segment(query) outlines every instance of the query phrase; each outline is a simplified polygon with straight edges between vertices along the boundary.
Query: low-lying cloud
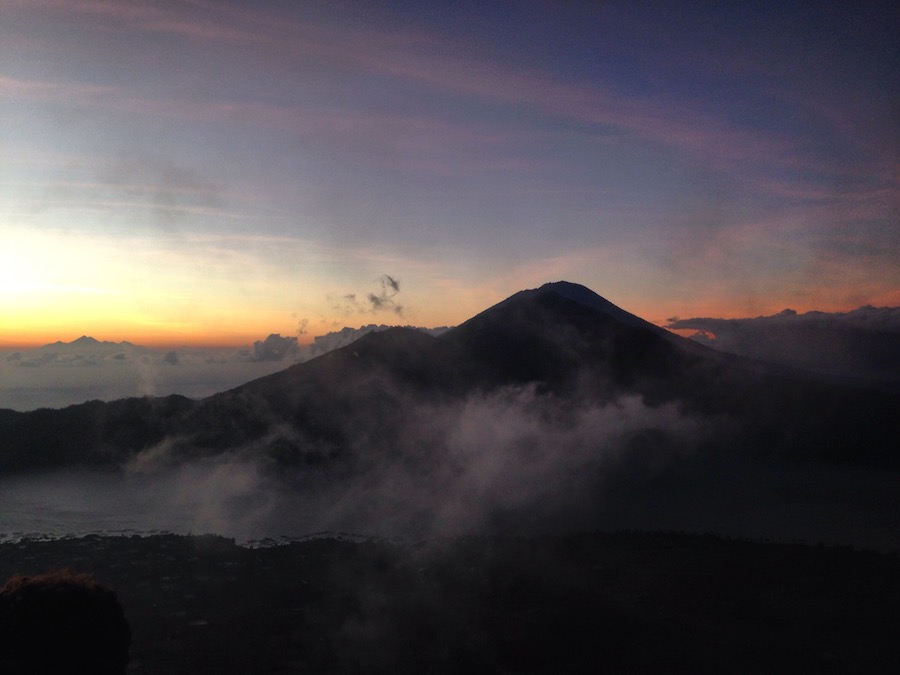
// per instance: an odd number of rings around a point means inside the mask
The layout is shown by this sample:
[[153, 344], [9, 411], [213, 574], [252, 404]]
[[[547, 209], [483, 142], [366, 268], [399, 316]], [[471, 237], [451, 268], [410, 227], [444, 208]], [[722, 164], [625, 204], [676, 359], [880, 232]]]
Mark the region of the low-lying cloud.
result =
[[[364, 536], [430, 539], [469, 533], [538, 534], [604, 529], [671, 529], [756, 537], [833, 541], [886, 548], [897, 547], [896, 475], [862, 467], [804, 465], [735, 455], [729, 421], [686, 414], [675, 402], [654, 407], [628, 394], [606, 404], [562, 399], [524, 385], [477, 393], [452, 401], [422, 401], [383, 382], [384, 398], [353, 414], [380, 429], [374, 435], [366, 423], [331, 451], [303, 428], [272, 417], [264, 434], [228, 449], [202, 452], [191, 437], [173, 436], [134, 457], [121, 473], [70, 472], [0, 479], [0, 531], [19, 537], [16, 532], [70, 533], [124, 530], [223, 534], [241, 542], [306, 536], [318, 532], [346, 532]], [[284, 464], [278, 452], [288, 445], [299, 448], [300, 458]]]
[[[608, 480], [627, 465], [622, 461], [644, 434], [651, 434], [656, 442], [645, 470], [655, 473], [692, 453], [698, 439], [709, 437], [709, 424], [680, 414], [675, 404], [650, 408], [638, 397], [625, 397], [606, 405], [579, 405], [536, 392], [534, 387], [511, 387], [492, 393], [477, 393], [453, 403], [419, 403], [408, 397], [393, 398], [390, 405], [403, 411], [378, 420], [379, 406], [353, 413], [369, 419], [386, 432], [382, 438], [361, 430], [358, 436], [347, 438], [343, 447], [323, 455], [321, 445], [298, 429], [273, 420], [268, 435], [222, 454], [196, 459], [190, 439], [170, 439], [136, 456], [128, 465], [131, 475], [176, 477], [198, 472], [203, 489], [195, 490], [195, 479], [175, 480], [185, 488], [185, 495], [170, 494], [168, 499], [187, 504], [198, 513], [197, 529], [232, 532], [239, 522], [241, 531], [298, 535], [318, 531], [346, 531], [375, 536], [430, 537], [476, 532], [535, 532], [584, 529], [595, 526]], [[285, 465], [278, 458], [278, 446], [299, 446], [300, 459]], [[245, 506], [240, 514], [231, 513], [237, 503]]]
[[679, 330], [690, 329], [698, 331], [691, 338], [717, 349], [754, 358], [830, 374], [886, 381], [900, 382], [900, 308], [864, 306], [846, 313], [807, 312], [803, 314], [787, 309], [775, 315], [741, 319], [706, 318], [670, 319], [667, 328]]
[[419, 403], [404, 397], [401, 427], [382, 443], [365, 435], [349, 440], [352, 455], [300, 466], [282, 466], [266, 450], [280, 438], [297, 443], [298, 430], [274, 424], [266, 438], [222, 455], [172, 464], [176, 442], [159, 449], [152, 462], [132, 464], [131, 480], [159, 481], [168, 504], [177, 505], [183, 521], [190, 514], [190, 531], [226, 533], [241, 540], [303, 536], [318, 532], [342, 532], [375, 537], [431, 539], [470, 533], [524, 535], [606, 529], [671, 529], [743, 536], [851, 543], [888, 548], [897, 546], [897, 514], [885, 506], [896, 489], [891, 476], [870, 469], [843, 467], [800, 467], [792, 463], [735, 456], [730, 446], [728, 421], [685, 415], [675, 403], [650, 407], [639, 396], [624, 396], [609, 404], [574, 404], [525, 386], [472, 395], [453, 403]]
[[136, 348], [95, 355], [74, 349], [41, 349], [15, 352], [0, 357], [0, 407], [23, 411], [45, 408], [59, 408], [95, 399], [108, 401], [130, 397], [178, 394], [193, 398], [200, 398], [235, 387], [246, 382], [285, 368], [292, 361], [257, 360], [251, 350], [189, 348], [161, 351]]
[[264, 340], [255, 342], [253, 346], [255, 360], [260, 361], [283, 361], [288, 357], [295, 354], [297, 350], [297, 337], [283, 337], [279, 334], [271, 334]]
[[[299, 346], [297, 337], [272, 334], [246, 348], [183, 348], [159, 351], [128, 343], [58, 343], [34, 349], [0, 353], [0, 407], [22, 411], [40, 408], [59, 408], [93, 399], [108, 400], [138, 396], [160, 396], [178, 394], [193, 398], [200, 398], [233, 388], [255, 379], [348, 345], [369, 332], [385, 330], [393, 326], [383, 324], [368, 324], [356, 328], [346, 327], [314, 338], [312, 343]], [[446, 331], [447, 327], [418, 329], [434, 336]], [[298, 333], [306, 332], [305, 323], [300, 321]]]

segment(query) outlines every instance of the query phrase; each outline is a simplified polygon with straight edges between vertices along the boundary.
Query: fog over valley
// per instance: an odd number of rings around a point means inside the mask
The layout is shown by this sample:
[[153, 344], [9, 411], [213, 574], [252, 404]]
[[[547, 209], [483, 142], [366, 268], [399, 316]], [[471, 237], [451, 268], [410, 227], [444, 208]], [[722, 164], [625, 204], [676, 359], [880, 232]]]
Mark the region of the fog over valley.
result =
[[[173, 359], [128, 345], [93, 344], [53, 345], [19, 357], [13, 368], [99, 372], [140, 362], [161, 372], [222, 367], [221, 378], [254, 372], [254, 380], [205, 397], [149, 396], [28, 412], [0, 411], [4, 473], [2, 532], [63, 534], [99, 530], [213, 532], [248, 541], [334, 531], [407, 540], [475, 533], [537, 534], [620, 528], [712, 532], [734, 536], [846, 543], [891, 550], [898, 546], [898, 514], [893, 499], [898, 460], [893, 443], [894, 392], [835, 380], [713, 350], [642, 321], [581, 286], [560, 282], [515, 295], [453, 329], [433, 331], [372, 326], [339, 332], [311, 344], [322, 353], [307, 360], [293, 340], [276, 335], [210, 363], [187, 351]], [[21, 363], [42, 358], [45, 362], [28, 368]], [[89, 358], [95, 366], [74, 365]]]

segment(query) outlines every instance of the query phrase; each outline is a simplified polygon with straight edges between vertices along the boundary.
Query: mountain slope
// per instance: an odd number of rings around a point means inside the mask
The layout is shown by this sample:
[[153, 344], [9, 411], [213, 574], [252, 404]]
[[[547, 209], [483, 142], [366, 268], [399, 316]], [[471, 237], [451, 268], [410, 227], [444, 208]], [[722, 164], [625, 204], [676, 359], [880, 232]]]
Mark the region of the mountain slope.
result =
[[[642, 322], [585, 289], [571, 284], [556, 284], [517, 294], [436, 338], [412, 330], [399, 328], [366, 335], [352, 345], [204, 400], [179, 424], [176, 432], [186, 440], [179, 447], [187, 454], [214, 452], [241, 445], [262, 443], [281, 460], [300, 462], [364, 453], [374, 447], [398, 446], [406, 433], [412, 411], [426, 405], [447, 405], [511, 388], [534, 387], [536, 394], [580, 405], [606, 405], [625, 395], [641, 396], [652, 405], [677, 399], [689, 374], [703, 367], [718, 368], [679, 348], [685, 341], [658, 328], [646, 329]], [[573, 301], [571, 290], [583, 289]]]
[[579, 286], [559, 283], [519, 293], [437, 337], [399, 328], [369, 334], [346, 347], [196, 402], [180, 397], [132, 399], [23, 413], [0, 410], [0, 470], [3, 474], [77, 466], [125, 467], [157, 482], [183, 474], [202, 500], [199, 527], [208, 528], [206, 500], [220, 500], [227, 517], [216, 522], [280, 533], [332, 530], [405, 537], [431, 537], [473, 532], [528, 534], [623, 528], [707, 531], [750, 537], [801, 537], [890, 548], [900, 545], [900, 515], [896, 508], [898, 394], [838, 385], [705, 349], [643, 322]]
[[[423, 409], [453, 408], [455, 414], [469, 400], [529, 389], [544, 408], [582, 409], [615, 405], [631, 397], [647, 408], [647, 429], [656, 429], [655, 410], [675, 406], [680, 414], [715, 426], [719, 438], [702, 446], [709, 452], [836, 460], [860, 464], [896, 464], [893, 418], [900, 396], [813, 381], [734, 357], [726, 357], [634, 317], [581, 285], [559, 282], [516, 294], [436, 338], [410, 329], [395, 329], [369, 334], [349, 346], [195, 403], [177, 397], [85, 404], [57, 411], [0, 414], [0, 461], [9, 470], [63, 464], [119, 463], [166, 441], [168, 457], [176, 460], [239, 450], [273, 458], [281, 465], [303, 466], [354, 463], [360, 457], [410, 445], [410, 421], [424, 414]], [[655, 444], [666, 445], [657, 432]]]
[[558, 281], [535, 290], [520, 292], [439, 337], [453, 345], [470, 360], [479, 385], [490, 386], [536, 382], [543, 389], [557, 393], [602, 395], [604, 390], [612, 396], [623, 388], [641, 388], [636, 385], [641, 379], [668, 380], [689, 364], [696, 361], [685, 347], [686, 341], [624, 311], [582, 286]]

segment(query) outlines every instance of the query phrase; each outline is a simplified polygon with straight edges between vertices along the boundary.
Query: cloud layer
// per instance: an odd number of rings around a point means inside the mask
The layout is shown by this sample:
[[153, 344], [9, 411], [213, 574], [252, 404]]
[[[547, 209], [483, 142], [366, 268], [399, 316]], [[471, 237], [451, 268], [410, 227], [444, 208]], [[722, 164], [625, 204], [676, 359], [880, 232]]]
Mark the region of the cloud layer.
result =
[[831, 374], [859, 377], [889, 382], [900, 382], [900, 308], [864, 306], [848, 312], [836, 313], [814, 311], [801, 314], [789, 309], [774, 315], [742, 319], [695, 318], [687, 319], [670, 319], [667, 328], [679, 330], [696, 330], [693, 339], [720, 350], [795, 367]]
[[[385, 330], [393, 326], [385, 324], [368, 324], [355, 328], [347, 327], [314, 337], [311, 343], [298, 345], [298, 337], [275, 334], [254, 342], [249, 348], [208, 348], [186, 347], [172, 350], [156, 350], [125, 342], [120, 343], [77, 340], [70, 343], [59, 342], [35, 349], [0, 351], [0, 407], [21, 411], [43, 408], [59, 408], [92, 400], [108, 401], [127, 397], [178, 394], [192, 398], [203, 398], [346, 346], [370, 332]], [[438, 335], [448, 328], [417, 328], [431, 335]], [[299, 330], [306, 330], [302, 321]]]

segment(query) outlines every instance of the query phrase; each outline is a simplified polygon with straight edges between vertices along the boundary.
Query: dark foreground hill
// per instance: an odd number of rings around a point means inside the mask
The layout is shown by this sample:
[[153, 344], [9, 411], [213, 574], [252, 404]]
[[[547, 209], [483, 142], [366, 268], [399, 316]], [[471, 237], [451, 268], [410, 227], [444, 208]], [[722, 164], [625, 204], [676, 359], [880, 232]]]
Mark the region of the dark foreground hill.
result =
[[270, 548], [247, 549], [218, 537], [114, 537], [0, 544], [0, 582], [12, 573], [33, 574], [65, 566], [90, 573], [119, 592], [133, 631], [131, 674], [357, 673], [862, 673], [896, 673], [900, 667], [900, 562], [897, 557], [838, 548], [751, 543], [704, 536], [621, 534], [526, 538], [472, 537], [411, 545], [318, 539]]

